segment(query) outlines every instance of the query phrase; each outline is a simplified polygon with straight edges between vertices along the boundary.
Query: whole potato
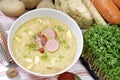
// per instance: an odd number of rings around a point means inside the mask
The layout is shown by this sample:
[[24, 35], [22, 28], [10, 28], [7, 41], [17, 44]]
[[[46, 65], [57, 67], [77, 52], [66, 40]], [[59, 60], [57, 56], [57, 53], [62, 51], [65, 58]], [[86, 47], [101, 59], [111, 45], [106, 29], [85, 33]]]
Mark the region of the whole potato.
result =
[[26, 9], [32, 9], [36, 7], [36, 5], [42, 0], [21, 0], [24, 4]]
[[42, 1], [38, 4], [36, 8], [50, 8], [55, 9], [55, 5], [53, 4], [52, 0], [44, 0]]
[[13, 17], [18, 17], [24, 13], [26, 11], [25, 8], [24, 4], [20, 1], [18, 0], [1, 0], [0, 3], [0, 9], [5, 15]]

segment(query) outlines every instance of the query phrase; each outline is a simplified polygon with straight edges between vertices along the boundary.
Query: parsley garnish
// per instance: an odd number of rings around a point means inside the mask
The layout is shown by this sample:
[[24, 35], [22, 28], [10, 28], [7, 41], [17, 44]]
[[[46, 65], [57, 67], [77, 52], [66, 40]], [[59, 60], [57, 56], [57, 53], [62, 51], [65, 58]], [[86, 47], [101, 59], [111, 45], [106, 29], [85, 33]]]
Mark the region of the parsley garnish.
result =
[[60, 31], [60, 32], [64, 31], [64, 28], [63, 27], [59, 25], [55, 25], [54, 28], [56, 30]]
[[47, 53], [43, 53], [41, 57], [41, 59], [46, 60], [48, 57]]
[[29, 53], [32, 51], [37, 50], [37, 45], [34, 43], [30, 43], [25, 45], [26, 49], [28, 52]]

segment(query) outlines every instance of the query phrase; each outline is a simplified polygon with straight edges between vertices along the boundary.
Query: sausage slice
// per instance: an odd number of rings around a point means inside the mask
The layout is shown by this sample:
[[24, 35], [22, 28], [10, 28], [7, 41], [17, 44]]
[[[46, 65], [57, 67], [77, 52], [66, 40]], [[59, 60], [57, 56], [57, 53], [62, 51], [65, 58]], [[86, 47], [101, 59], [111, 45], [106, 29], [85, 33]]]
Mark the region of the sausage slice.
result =
[[51, 39], [47, 41], [46, 45], [46, 49], [50, 52], [54, 52], [58, 50], [59, 46], [59, 42], [55, 39]]
[[56, 38], [56, 34], [54, 30], [50, 28], [46, 28], [45, 30], [44, 28], [44, 33], [51, 39], [52, 39]]

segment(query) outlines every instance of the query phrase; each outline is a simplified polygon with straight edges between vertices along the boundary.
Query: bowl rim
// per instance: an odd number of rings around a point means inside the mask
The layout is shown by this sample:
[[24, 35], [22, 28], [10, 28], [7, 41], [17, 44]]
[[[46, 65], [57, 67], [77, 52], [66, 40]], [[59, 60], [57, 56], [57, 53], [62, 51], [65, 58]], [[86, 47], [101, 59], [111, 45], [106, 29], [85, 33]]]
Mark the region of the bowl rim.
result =
[[[47, 8], [42, 8], [33, 10], [30, 11], [25, 13], [15, 20], [11, 27], [9, 33], [8, 34], [7, 43], [8, 41], [7, 45], [8, 43], [8, 49], [12, 58], [17, 65], [27, 72], [34, 75], [46, 77], [50, 77], [53, 76], [58, 75], [67, 71], [72, 67], [74, 66], [72, 65], [76, 65], [75, 64], [78, 60], [81, 55], [83, 48], [83, 37], [82, 32], [79, 27], [77, 23], [68, 15], [61, 11], [53, 9]], [[63, 70], [56, 73], [50, 74], [43, 74], [34, 72], [27, 69], [22, 66], [14, 57], [12, 51], [10, 47], [11, 47], [10, 42], [11, 44], [10, 40], [11, 34], [12, 36], [12, 31], [14, 27], [15, 24], [22, 18], [28, 14], [32, 13], [33, 12], [41, 10], [39, 11], [43, 10], [44, 12], [46, 10], [50, 11], [55, 12], [58, 14], [63, 15], [67, 18], [71, 20], [69, 21], [72, 21], [78, 30], [80, 34], [82, 40], [81, 41], [81, 49], [79, 53], [79, 55], [77, 55], [76, 60], [75, 58], [72, 63], [67, 67]], [[77, 48], [78, 50], [78, 45]], [[77, 52], [75, 53], [77, 54]]]

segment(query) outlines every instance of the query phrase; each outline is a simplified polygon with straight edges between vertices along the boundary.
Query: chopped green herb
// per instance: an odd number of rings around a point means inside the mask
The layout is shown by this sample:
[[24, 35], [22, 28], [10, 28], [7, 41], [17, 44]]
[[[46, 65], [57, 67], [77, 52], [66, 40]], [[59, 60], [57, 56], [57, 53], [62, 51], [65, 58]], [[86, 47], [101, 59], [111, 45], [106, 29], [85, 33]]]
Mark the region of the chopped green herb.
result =
[[36, 39], [36, 35], [35, 34], [31, 37], [35, 40]]
[[33, 49], [34, 49], [36, 48], [36, 44], [34, 43], [29, 43], [31, 44], [26, 44], [27, 47]]
[[24, 32], [27, 33], [28, 33], [29, 29], [25, 29]]
[[60, 56], [57, 58], [62, 59], [64, 58], [64, 56]]
[[27, 58], [27, 55], [23, 55], [24, 58]]
[[68, 49], [69, 47], [70, 49], [70, 47], [65, 39], [61, 38], [57, 40], [59, 40], [59, 41], [62, 45], [63, 46]]
[[67, 41], [63, 39], [59, 39], [59, 42], [62, 44], [66, 44], [67, 42]]
[[47, 59], [48, 57], [47, 53], [43, 53], [43, 56], [42, 54], [41, 59]]
[[37, 45], [34, 43], [30, 43], [25, 45], [26, 49], [28, 52], [29, 53], [32, 51], [37, 50]]
[[54, 28], [56, 30], [60, 31], [60, 32], [64, 31], [64, 28], [63, 27], [59, 25], [55, 25]]
[[37, 18], [36, 23], [39, 23], [44, 24], [44, 21], [42, 19], [38, 19]]
[[65, 48], [69, 49], [67, 48], [69, 48], [71, 47], [67, 44], [66, 43]]

